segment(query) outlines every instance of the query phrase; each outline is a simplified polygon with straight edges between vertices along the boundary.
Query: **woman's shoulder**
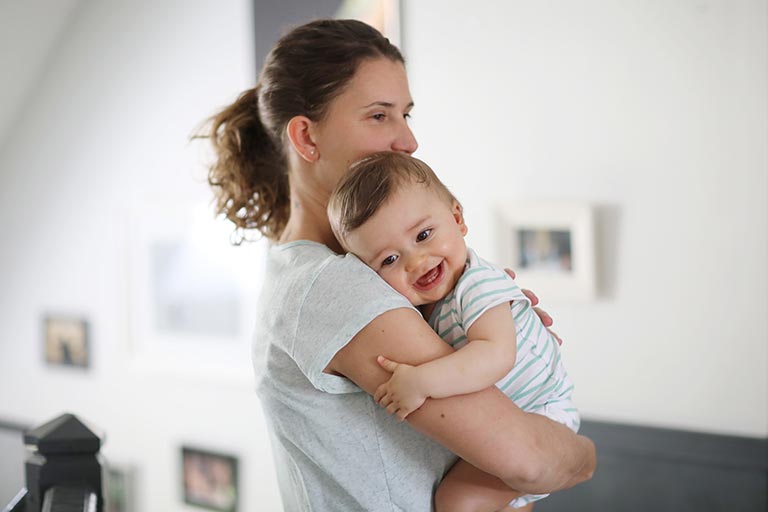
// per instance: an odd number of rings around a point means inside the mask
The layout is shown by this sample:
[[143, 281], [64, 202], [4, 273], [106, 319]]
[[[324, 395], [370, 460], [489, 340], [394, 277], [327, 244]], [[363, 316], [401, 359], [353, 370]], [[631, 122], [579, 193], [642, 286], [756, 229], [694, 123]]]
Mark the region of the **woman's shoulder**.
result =
[[385, 295], [398, 294], [372, 270], [353, 254], [338, 254], [322, 244], [309, 241], [297, 241], [276, 246], [270, 249], [267, 265], [267, 280], [279, 283], [281, 288], [289, 287], [296, 291], [301, 290], [318, 292], [333, 295], [343, 294], [366, 295], [365, 291]]
[[338, 254], [333, 251], [323, 244], [311, 241], [302, 240], [287, 243], [272, 247], [269, 252], [268, 265], [274, 270], [296, 274], [304, 278], [326, 271], [343, 271], [350, 272], [352, 276], [358, 274], [367, 275], [373, 271], [352, 254]]

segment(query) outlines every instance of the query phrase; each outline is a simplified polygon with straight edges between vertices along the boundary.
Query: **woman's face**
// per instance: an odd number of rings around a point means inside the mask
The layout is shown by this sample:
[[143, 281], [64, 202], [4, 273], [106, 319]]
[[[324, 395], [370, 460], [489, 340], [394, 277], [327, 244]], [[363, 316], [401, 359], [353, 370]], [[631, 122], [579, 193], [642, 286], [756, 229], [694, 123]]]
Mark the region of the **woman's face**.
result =
[[334, 189], [339, 179], [347, 170], [351, 163], [378, 151], [393, 151], [411, 154], [417, 149], [418, 145], [408, 125], [408, 119], [413, 103], [409, 90], [405, 69], [402, 63], [384, 58], [363, 61], [345, 90], [332, 102], [324, 119], [313, 125], [312, 132], [319, 156], [317, 162], [321, 178], [329, 193]]

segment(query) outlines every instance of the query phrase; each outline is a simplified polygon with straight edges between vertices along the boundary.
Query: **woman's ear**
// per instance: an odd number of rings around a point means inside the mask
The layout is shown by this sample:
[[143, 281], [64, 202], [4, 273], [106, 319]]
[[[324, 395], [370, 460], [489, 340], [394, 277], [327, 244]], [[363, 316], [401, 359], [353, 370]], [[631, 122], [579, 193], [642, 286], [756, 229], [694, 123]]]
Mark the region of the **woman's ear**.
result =
[[463, 217], [463, 210], [461, 205], [457, 200], [453, 200], [452, 210], [454, 218], [463, 236], [466, 236], [468, 229]]
[[286, 132], [292, 147], [301, 158], [308, 162], [315, 162], [319, 157], [319, 152], [311, 134], [311, 127], [312, 121], [304, 116], [294, 116], [288, 123], [286, 127]]

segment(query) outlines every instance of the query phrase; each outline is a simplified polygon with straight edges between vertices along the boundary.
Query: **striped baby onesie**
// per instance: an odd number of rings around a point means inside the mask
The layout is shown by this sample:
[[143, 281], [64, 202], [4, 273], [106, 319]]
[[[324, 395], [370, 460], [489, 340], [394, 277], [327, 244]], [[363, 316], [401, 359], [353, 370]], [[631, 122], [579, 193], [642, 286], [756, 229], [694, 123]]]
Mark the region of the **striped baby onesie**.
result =
[[[571, 399], [573, 387], [562, 362], [558, 344], [555, 338], [543, 325], [528, 300], [514, 281], [501, 269], [478, 257], [474, 251], [468, 248], [468, 260], [463, 273], [451, 293], [436, 304], [429, 321], [432, 328], [448, 343], [458, 350], [467, 343], [466, 333], [473, 322], [489, 309], [504, 302], [512, 302], [511, 307], [517, 333], [517, 356], [515, 364], [511, 371], [496, 383], [497, 387], [509, 397], [524, 411], [542, 414], [569, 427], [576, 433], [580, 423], [579, 414]], [[547, 495], [527, 495], [516, 499], [510, 504], [516, 509]]]

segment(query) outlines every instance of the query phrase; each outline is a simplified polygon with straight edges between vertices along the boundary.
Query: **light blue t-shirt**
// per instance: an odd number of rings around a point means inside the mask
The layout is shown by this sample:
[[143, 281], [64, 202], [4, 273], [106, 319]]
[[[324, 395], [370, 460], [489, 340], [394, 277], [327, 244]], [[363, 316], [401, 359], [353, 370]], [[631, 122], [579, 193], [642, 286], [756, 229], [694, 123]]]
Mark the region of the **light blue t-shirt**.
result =
[[457, 458], [451, 452], [388, 414], [371, 397], [348, 379], [323, 373], [332, 358], [364, 327], [384, 312], [399, 308], [413, 308], [405, 298], [396, 292], [373, 271], [353, 255], [339, 256], [320, 243], [300, 241], [274, 247], [269, 250], [266, 278], [259, 301], [253, 356], [257, 390], [269, 428], [283, 503], [286, 511], [430, 511], [436, 485]]

